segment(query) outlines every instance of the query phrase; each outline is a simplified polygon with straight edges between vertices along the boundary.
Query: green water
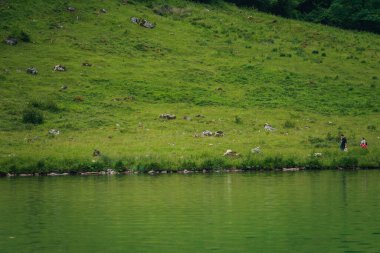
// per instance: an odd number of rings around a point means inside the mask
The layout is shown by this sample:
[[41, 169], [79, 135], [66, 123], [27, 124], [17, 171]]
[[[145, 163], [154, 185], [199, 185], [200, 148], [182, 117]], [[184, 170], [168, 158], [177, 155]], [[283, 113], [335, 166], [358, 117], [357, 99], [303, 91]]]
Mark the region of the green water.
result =
[[352, 171], [348, 172], [336, 171], [271, 173], [174, 175], [82, 176], [19, 178], [0, 178], [0, 252], [20, 253], [25, 252], [150, 252], [251, 252], [348, 252], [380, 252], [380, 170], [374, 171]]

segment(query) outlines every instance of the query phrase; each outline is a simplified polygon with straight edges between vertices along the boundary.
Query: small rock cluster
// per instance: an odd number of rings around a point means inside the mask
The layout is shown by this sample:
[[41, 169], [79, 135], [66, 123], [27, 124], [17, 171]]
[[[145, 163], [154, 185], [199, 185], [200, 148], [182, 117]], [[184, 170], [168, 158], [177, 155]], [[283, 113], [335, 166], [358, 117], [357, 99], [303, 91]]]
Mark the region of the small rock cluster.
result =
[[48, 132], [49, 136], [56, 136], [60, 134], [60, 131], [56, 129], [50, 129]]
[[237, 153], [238, 152], [233, 151], [230, 149], [228, 149], [224, 154], [223, 156], [230, 157], [238, 157], [241, 155]]
[[33, 75], [37, 75], [38, 73], [37, 69], [34, 67], [30, 67], [28, 68], [27, 68], [26, 72], [29, 74]]
[[208, 130], [206, 130], [202, 132], [202, 136], [211, 136], [220, 137], [224, 136], [224, 132], [219, 130], [220, 131], [212, 132]]
[[97, 156], [101, 156], [101, 152], [98, 150], [96, 148], [93, 152], [93, 156], [96, 157]]
[[8, 45], [14, 46], [15, 45], [19, 42], [18, 41], [16, 38], [8, 38], [3, 41]]
[[251, 153], [257, 154], [262, 152], [261, 151], [261, 150], [259, 146], [258, 147], [251, 149]]
[[62, 65], [59, 64], [59, 65], [54, 66], [53, 71], [57, 71], [62, 72], [66, 71], [66, 67]]
[[159, 117], [162, 119], [172, 120], [176, 119], [176, 115], [168, 114], [161, 114]]
[[131, 22], [139, 25], [146, 28], [153, 29], [155, 26], [156, 25], [144, 19], [135, 17], [132, 17], [131, 20]]
[[69, 6], [68, 8], [67, 6], [67, 11], [71, 12], [75, 12], [77, 10], [73, 7]]
[[265, 122], [264, 129], [266, 131], [272, 131], [277, 130], [270, 125], [271, 124], [266, 123]]

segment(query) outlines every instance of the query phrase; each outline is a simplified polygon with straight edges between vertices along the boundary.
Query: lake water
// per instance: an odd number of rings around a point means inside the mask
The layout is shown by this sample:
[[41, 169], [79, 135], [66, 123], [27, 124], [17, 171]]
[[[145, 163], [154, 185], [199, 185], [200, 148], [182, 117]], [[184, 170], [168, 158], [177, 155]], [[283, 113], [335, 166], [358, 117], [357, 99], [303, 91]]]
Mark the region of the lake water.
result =
[[170, 175], [77, 176], [57, 177], [0, 178], [0, 253], [45, 252], [129, 252], [133, 253], [178, 252], [232, 252], [236, 253], [245, 252], [316, 252], [320, 253], [355, 252], [380, 252], [380, 170], [368, 171], [338, 171], [265, 173]]

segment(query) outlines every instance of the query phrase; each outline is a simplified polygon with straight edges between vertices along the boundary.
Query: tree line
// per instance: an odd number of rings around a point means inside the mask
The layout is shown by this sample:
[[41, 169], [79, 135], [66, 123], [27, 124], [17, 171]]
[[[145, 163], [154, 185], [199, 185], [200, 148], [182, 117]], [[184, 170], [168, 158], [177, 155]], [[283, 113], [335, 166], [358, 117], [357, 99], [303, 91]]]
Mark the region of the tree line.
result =
[[[335, 26], [347, 29], [353, 29], [372, 32], [376, 33], [380, 33], [380, 0], [224, 0], [233, 3], [239, 6], [253, 7], [261, 11], [267, 12], [289, 18], [293, 18], [303, 20]], [[219, 0], [198, 0], [198, 2], [209, 3], [217, 2]]]

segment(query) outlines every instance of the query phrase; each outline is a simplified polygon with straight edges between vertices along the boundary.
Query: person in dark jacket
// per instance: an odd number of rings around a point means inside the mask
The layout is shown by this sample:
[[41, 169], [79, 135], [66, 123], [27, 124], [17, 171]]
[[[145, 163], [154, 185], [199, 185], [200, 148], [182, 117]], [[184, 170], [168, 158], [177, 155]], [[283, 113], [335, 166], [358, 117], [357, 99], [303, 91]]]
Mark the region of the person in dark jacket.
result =
[[341, 137], [340, 148], [343, 152], [344, 151], [347, 149], [347, 141], [346, 137], [342, 134]]

